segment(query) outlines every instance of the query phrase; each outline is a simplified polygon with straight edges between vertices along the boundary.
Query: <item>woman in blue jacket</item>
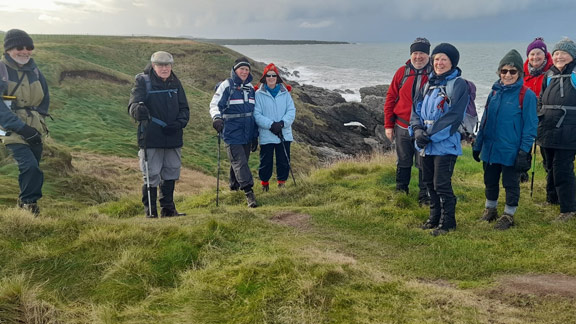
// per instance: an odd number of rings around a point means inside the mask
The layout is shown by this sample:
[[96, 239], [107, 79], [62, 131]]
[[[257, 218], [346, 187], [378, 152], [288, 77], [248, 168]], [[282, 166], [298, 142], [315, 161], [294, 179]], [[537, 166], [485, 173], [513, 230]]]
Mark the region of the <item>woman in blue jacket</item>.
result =
[[278, 187], [284, 187], [290, 171], [290, 145], [293, 139], [291, 126], [295, 118], [296, 111], [293, 100], [289, 92], [292, 88], [285, 84], [280, 76], [276, 67], [272, 62], [265, 69], [257, 89], [255, 96], [256, 100], [254, 114], [259, 130], [260, 156], [259, 177], [261, 181], [263, 191], [269, 191], [269, 180], [272, 176], [274, 154], [276, 157], [276, 167]]
[[422, 229], [432, 229], [431, 234], [435, 236], [445, 234], [456, 228], [455, 210], [456, 204], [456, 198], [452, 189], [451, 179], [458, 154], [462, 156], [461, 135], [457, 130], [462, 122], [470, 94], [468, 83], [460, 77], [461, 71], [457, 66], [459, 59], [459, 52], [452, 44], [442, 43], [435, 47], [432, 53], [433, 71], [430, 75], [428, 83], [425, 87], [423, 92], [415, 103], [411, 118], [411, 132], [415, 138], [415, 145], [422, 158], [423, 181], [427, 186], [430, 196], [430, 215], [428, 221], [422, 225]]
[[[510, 50], [500, 62], [498, 70], [499, 80], [494, 83], [480, 126], [473, 149], [473, 156], [476, 161], [483, 161], [486, 203], [482, 219], [489, 222], [496, 220], [495, 229], [505, 230], [514, 225], [514, 215], [518, 205], [520, 195], [519, 172], [526, 172], [530, 167], [531, 158], [530, 153], [535, 138], [538, 121], [536, 112], [537, 100], [533, 91], [524, 86], [523, 75], [523, 63], [521, 55], [515, 50]], [[498, 202], [500, 176], [506, 195], [505, 205], [503, 214], [498, 218], [497, 206]]]

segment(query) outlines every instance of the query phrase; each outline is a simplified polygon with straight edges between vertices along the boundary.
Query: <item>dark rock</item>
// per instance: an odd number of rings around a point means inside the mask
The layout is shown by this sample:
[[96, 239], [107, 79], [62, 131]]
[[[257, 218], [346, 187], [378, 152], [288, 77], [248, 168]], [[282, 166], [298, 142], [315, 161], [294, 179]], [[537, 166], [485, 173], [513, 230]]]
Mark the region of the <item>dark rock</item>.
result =
[[306, 103], [318, 106], [331, 106], [340, 103], [346, 102], [346, 100], [339, 94], [333, 91], [318, 87], [305, 84], [297, 87], [301, 91], [298, 91], [299, 99]]
[[366, 95], [362, 100], [362, 104], [364, 104], [367, 108], [367, 109], [371, 110], [373, 114], [377, 116], [379, 122], [382, 124], [384, 123], [384, 117], [383, 106], [386, 98], [373, 95]]
[[376, 86], [364, 87], [359, 90], [361, 97], [362, 101], [365, 96], [372, 95], [385, 98], [389, 87], [389, 85], [378, 85]]

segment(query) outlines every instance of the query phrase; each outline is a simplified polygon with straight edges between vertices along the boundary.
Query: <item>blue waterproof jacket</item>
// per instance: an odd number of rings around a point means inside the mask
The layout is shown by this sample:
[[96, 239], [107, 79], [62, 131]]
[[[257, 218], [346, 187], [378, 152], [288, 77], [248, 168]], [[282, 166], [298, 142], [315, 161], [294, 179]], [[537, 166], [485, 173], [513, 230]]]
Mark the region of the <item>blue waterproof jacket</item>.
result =
[[292, 129], [291, 126], [295, 118], [296, 112], [295, 106], [292, 98], [289, 92], [283, 84], [276, 85], [281, 88], [275, 98], [266, 90], [264, 84], [255, 94], [256, 101], [254, 114], [259, 134], [259, 141], [261, 145], [270, 144], [277, 144], [281, 142], [279, 137], [273, 134], [270, 130], [272, 123], [283, 121], [284, 125], [282, 132], [285, 141], [293, 141]]
[[[411, 118], [410, 134], [413, 135], [413, 131], [417, 128], [423, 128], [429, 136], [431, 141], [424, 149], [425, 155], [462, 155], [461, 140], [461, 135], [457, 130], [462, 122], [469, 99], [469, 88], [467, 82], [461, 78], [457, 78], [461, 75], [461, 71], [458, 67], [440, 75], [432, 71], [428, 83], [427, 92], [420, 94], [418, 99], [415, 103]], [[456, 78], [454, 86], [450, 99], [442, 86], [446, 87], [447, 81]], [[420, 152], [422, 150], [415, 145], [416, 149]]]
[[522, 103], [520, 103], [520, 93], [524, 82], [522, 78], [515, 83], [511, 85], [502, 85], [500, 81], [495, 82], [492, 88], [492, 92], [488, 98], [488, 103], [483, 114], [473, 149], [481, 152], [481, 159], [485, 162], [492, 164], [500, 164], [513, 167], [519, 150], [529, 153], [534, 142], [538, 122], [537, 113], [537, 98], [532, 90], [527, 89]]
[[210, 112], [212, 119], [221, 118], [224, 120], [223, 139], [226, 144], [233, 145], [237, 145], [250, 144], [254, 138], [258, 137], [257, 128], [254, 117], [255, 95], [254, 88], [250, 82], [252, 81], [252, 75], [250, 74], [244, 83], [232, 69], [231, 78], [224, 81], [218, 86], [210, 104]]

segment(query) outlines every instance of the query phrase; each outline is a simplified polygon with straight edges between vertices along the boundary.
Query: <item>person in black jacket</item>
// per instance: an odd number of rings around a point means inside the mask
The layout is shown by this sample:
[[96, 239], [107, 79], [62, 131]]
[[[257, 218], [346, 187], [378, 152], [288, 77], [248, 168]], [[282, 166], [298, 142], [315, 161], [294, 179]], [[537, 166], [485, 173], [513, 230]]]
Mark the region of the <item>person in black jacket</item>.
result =
[[[169, 52], [157, 51], [151, 57], [151, 62], [144, 71], [136, 76], [128, 107], [129, 114], [140, 123], [138, 130], [138, 137], [140, 165], [145, 183], [142, 188], [142, 201], [147, 217], [152, 218], [158, 217], [156, 204], [157, 194], [157, 187], [160, 186], [160, 195], [161, 217], [167, 217], [185, 215], [177, 212], [174, 202], [175, 181], [179, 179], [181, 166], [181, 149], [183, 145], [183, 129], [189, 121], [189, 107], [183, 87], [176, 75], [172, 71], [173, 57]], [[148, 176], [150, 191], [150, 206], [148, 199], [148, 187], [146, 182]], [[148, 171], [145, 167], [145, 160], [147, 156]]]
[[574, 161], [576, 154], [576, 82], [574, 72], [576, 65], [576, 45], [572, 40], [564, 39], [556, 44], [552, 52], [553, 65], [548, 71], [542, 82], [542, 88], [538, 105], [538, 116], [539, 120], [537, 132], [537, 143], [540, 147], [545, 157], [544, 161], [547, 174], [546, 190], [548, 203], [560, 204], [560, 214], [556, 221], [567, 221], [576, 215], [576, 178], [574, 172]]

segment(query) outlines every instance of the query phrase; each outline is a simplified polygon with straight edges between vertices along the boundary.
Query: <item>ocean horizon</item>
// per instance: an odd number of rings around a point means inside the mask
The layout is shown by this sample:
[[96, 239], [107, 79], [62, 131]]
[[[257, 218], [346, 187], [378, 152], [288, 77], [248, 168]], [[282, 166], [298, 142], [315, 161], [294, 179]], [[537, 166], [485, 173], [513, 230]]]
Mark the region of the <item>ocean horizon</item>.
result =
[[[359, 88], [385, 84], [390, 84], [394, 74], [399, 67], [403, 66], [409, 58], [409, 49], [410, 43], [353, 43], [349, 44], [289, 45], [236, 45], [227, 47], [257, 61], [265, 63], [273, 63], [285, 70], [292, 73], [296, 72], [297, 76], [291, 75], [287, 81], [295, 81], [301, 84], [308, 84], [340, 92], [347, 101], [360, 101]], [[494, 82], [498, 80], [497, 70], [499, 62], [508, 51], [515, 49], [526, 59], [526, 48], [530, 41], [525, 43], [517, 42], [451, 42], [460, 51], [460, 61], [458, 65], [462, 71], [462, 76], [476, 84], [477, 90], [477, 97], [475, 103], [481, 113]], [[349, 89], [353, 93], [343, 93]], [[437, 43], [432, 43], [432, 49]]]

